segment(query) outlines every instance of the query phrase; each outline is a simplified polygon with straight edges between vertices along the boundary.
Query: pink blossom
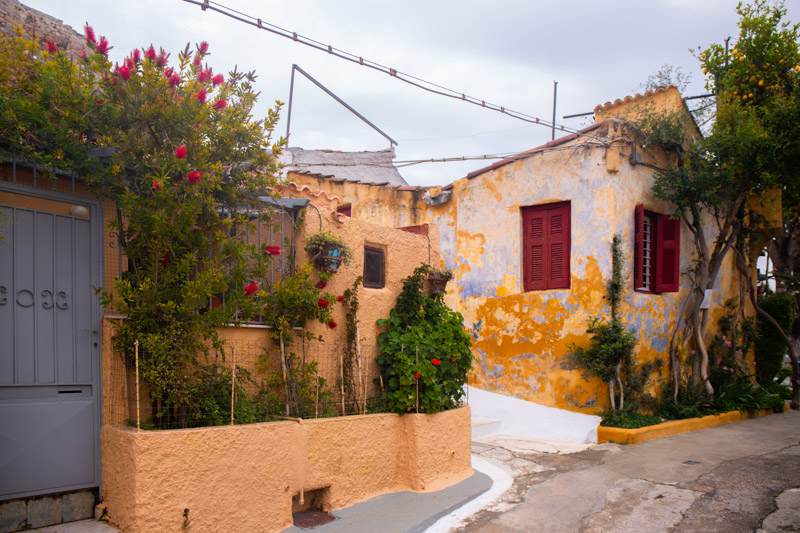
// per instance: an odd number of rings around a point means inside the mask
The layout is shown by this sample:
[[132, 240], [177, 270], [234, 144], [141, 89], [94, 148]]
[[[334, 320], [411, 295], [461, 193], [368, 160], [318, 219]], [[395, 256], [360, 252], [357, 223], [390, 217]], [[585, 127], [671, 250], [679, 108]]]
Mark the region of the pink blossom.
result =
[[200, 89], [196, 95], [196, 99], [203, 105], [206, 101], [206, 92], [204, 89]]
[[123, 62], [123, 65], [132, 73], [135, 69], [135, 65], [134, 61], [130, 58], [125, 58]]
[[46, 40], [46, 47], [48, 52], [53, 53], [57, 53], [58, 51], [57, 46], [52, 42], [48, 40], [47, 42]]
[[204, 55], [207, 54], [209, 46], [208, 42], [204, 41], [202, 41], [198, 46], [198, 50], [200, 54]]
[[696, 354], [695, 350], [692, 350], [690, 351], [691, 355], [695, 355]]
[[187, 150], [185, 145], [181, 145], [175, 149], [175, 156], [179, 159], [183, 159], [185, 158], [187, 154]]
[[218, 86], [224, 83], [224, 79], [223, 75], [219, 74], [212, 79], [212, 82], [214, 86]]
[[204, 173], [200, 171], [194, 170], [187, 174], [187, 180], [191, 183], [196, 183], [203, 177]]
[[117, 72], [120, 77], [121, 78], [126, 81], [130, 79], [131, 75], [130, 69], [126, 66], [122, 65], [124, 66], [118, 67]]
[[221, 110], [227, 107], [227, 103], [225, 99], [218, 99], [214, 104], [214, 108], [218, 110]]
[[136, 63], [140, 62], [141, 60], [141, 54], [139, 49], [134, 49], [133, 53], [132, 54], [132, 60]]
[[172, 67], [168, 68], [164, 71], [164, 77], [166, 78], [170, 78], [174, 71]]
[[169, 76], [168, 83], [171, 87], [175, 87], [179, 85], [181, 80], [180, 76], [176, 73], [174, 73]]
[[151, 45], [145, 52], [145, 56], [147, 59], [154, 60], [156, 59], [156, 53], [153, 46]]
[[87, 43], [92, 43], [96, 42], [95, 34], [93, 29], [87, 22], [84, 27], [85, 37]]
[[164, 52], [162, 51], [161, 51], [158, 56], [156, 60], [156, 63], [158, 67], [163, 67], [165, 66], [167, 62], [167, 58]]
[[244, 291], [247, 296], [251, 296], [255, 294], [259, 289], [258, 284], [254, 282], [248, 285], [244, 288]]
[[202, 60], [200, 56], [198, 55], [196, 55], [193, 60], [193, 65], [200, 67], [202, 63]]
[[160, 182], [158, 180], [154, 180], [153, 185], [153, 189], [159, 191], [163, 190], [162, 189], [162, 186]]
[[201, 70], [198, 76], [198, 79], [200, 83], [204, 83], [208, 78], [209, 80], [209, 75], [207, 70]]
[[99, 53], [104, 55], [108, 55], [107, 54], [111, 47], [110, 47], [108, 42], [105, 38], [104, 36], [101, 36], [99, 41], [97, 44], [96, 48]]

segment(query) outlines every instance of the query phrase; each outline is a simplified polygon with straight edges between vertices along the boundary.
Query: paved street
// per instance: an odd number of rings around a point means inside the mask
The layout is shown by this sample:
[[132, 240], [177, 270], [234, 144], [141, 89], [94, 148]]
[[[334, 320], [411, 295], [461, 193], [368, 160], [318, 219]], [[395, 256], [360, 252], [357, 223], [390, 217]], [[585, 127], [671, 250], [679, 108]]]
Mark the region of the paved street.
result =
[[485, 458], [501, 462], [513, 471], [514, 481], [512, 488], [490, 506], [470, 518], [459, 531], [489, 533], [534, 532], [705, 532], [800, 531], [800, 413], [788, 410], [785, 414], [773, 415], [665, 438], [633, 446], [610, 444], [595, 445], [574, 453], [544, 453], [527, 441], [494, 437], [473, 444], [473, 452]]

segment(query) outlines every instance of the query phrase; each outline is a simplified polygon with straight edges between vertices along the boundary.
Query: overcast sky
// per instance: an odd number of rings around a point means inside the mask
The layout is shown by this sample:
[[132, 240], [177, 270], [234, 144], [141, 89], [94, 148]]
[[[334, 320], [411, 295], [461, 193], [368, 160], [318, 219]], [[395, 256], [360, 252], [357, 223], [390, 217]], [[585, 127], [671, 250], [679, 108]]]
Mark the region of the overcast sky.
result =
[[[702, 74], [689, 49], [737, 36], [736, 0], [544, 0], [479, 2], [468, 0], [408, 0], [391, 3], [379, 0], [223, 0], [219, 3], [320, 42], [472, 96], [547, 120], [552, 117], [553, 81], [558, 81], [557, 122], [574, 128], [588, 125], [590, 118], [562, 120], [563, 115], [592, 111], [595, 106], [637, 92], [641, 84], [664, 64], [679, 66], [693, 77], [686, 96], [704, 93]], [[63, 20], [80, 32], [87, 21], [114, 46], [109, 57], [118, 62], [135, 47], [162, 46], [174, 59], [187, 42], [209, 41], [211, 55], [207, 60], [216, 73], [234, 68], [257, 71], [260, 96], [257, 116], [262, 117], [275, 100], [288, 102], [291, 64], [299, 65], [399, 143], [395, 161], [519, 152], [550, 141], [551, 130], [455, 100], [432, 95], [381, 74], [179, 0], [21, 0], [25, 4]], [[388, 141], [302, 77], [295, 81], [290, 146], [351, 151], [380, 150], [389, 147]], [[430, 163], [402, 168], [401, 173], [410, 184], [423, 185], [447, 184], [491, 162]], [[789, 19], [800, 21], [800, 1], [789, 0]], [[286, 107], [277, 133], [285, 135]]]

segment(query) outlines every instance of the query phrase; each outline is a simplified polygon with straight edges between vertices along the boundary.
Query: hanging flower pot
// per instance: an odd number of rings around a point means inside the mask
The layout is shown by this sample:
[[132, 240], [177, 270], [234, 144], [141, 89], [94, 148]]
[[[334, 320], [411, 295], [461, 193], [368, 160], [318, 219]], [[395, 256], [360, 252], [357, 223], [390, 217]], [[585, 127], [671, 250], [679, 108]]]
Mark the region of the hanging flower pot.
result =
[[341, 264], [348, 264], [352, 257], [352, 251], [338, 236], [326, 231], [322, 231], [314, 235], [308, 237], [305, 249], [310, 255], [317, 270], [331, 274], [337, 272]]
[[443, 295], [445, 292], [446, 285], [453, 275], [451, 271], [447, 270], [431, 269], [428, 274], [429, 292], [432, 295]]

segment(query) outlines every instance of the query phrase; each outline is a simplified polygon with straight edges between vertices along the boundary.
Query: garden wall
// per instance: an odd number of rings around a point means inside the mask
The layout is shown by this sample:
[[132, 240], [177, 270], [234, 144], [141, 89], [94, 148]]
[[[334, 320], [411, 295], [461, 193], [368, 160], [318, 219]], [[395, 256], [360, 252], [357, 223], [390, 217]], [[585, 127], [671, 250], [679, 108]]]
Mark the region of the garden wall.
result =
[[432, 492], [470, 476], [470, 413], [467, 407], [431, 415], [406, 415], [382, 414], [166, 431], [141, 431], [104, 425], [102, 432], [103, 506], [107, 508], [110, 520], [128, 533], [180, 531], [188, 508], [189, 531], [218, 532], [280, 531], [292, 524], [292, 499], [321, 488], [323, 510], [337, 509], [384, 493], [408, 490]]

